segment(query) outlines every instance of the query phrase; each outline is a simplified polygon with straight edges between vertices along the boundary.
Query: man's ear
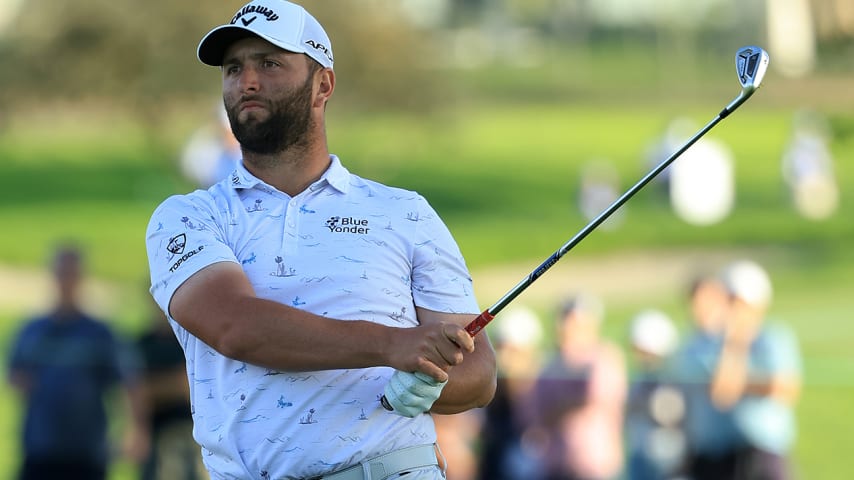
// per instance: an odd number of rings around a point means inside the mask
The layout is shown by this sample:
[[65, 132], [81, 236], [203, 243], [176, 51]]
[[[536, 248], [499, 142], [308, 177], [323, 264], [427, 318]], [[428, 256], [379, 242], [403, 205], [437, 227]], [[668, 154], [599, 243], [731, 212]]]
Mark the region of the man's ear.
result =
[[318, 87], [314, 103], [314, 106], [325, 106], [334, 91], [335, 83], [335, 75], [333, 70], [326, 68], [324, 68], [317, 72], [318, 80]]

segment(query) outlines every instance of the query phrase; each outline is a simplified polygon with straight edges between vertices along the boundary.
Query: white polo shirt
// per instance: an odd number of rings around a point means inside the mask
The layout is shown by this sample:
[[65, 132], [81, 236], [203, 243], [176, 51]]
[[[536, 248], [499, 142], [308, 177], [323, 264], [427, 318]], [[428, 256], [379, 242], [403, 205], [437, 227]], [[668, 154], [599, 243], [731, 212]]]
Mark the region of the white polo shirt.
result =
[[[225, 261], [241, 264], [258, 296], [332, 318], [365, 320], [405, 328], [416, 325], [415, 306], [443, 312], [477, 314], [479, 310], [473, 293], [471, 279], [459, 249], [443, 222], [423, 197], [413, 192], [386, 186], [350, 174], [335, 156], [322, 178], [294, 198], [253, 177], [241, 164], [231, 176], [208, 189], [166, 199], [153, 213], [146, 235], [154, 298], [165, 312], [175, 290], [187, 279], [208, 264]], [[196, 439], [202, 447], [203, 459], [213, 478], [302, 478], [331, 472], [402, 447], [433, 443], [437, 437], [430, 415], [407, 418], [385, 411], [378, 401], [393, 370], [387, 367], [301, 372], [271, 370], [227, 358], [186, 331], [170, 315], [169, 320], [186, 354]]]

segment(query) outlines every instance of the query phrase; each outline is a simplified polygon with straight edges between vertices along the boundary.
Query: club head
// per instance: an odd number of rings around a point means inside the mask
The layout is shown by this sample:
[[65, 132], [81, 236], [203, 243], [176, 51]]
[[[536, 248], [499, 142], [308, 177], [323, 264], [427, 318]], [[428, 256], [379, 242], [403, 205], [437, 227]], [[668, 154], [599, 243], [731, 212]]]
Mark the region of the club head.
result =
[[736, 54], [736, 69], [740, 83], [744, 92], [749, 94], [759, 87], [766, 71], [769, 61], [769, 56], [761, 47], [751, 46], [740, 48]]
[[738, 50], [735, 57], [736, 63], [736, 70], [742, 89], [737, 98], [721, 111], [720, 118], [724, 118], [737, 108], [749, 98], [760, 85], [769, 64], [769, 56], [762, 48], [755, 46], [746, 46]]

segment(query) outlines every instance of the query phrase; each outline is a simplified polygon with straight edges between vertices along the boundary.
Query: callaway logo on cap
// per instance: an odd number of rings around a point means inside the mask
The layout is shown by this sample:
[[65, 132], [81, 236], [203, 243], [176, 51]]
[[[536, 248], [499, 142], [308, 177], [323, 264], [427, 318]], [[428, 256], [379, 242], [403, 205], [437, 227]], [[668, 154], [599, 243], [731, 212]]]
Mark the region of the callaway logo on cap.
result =
[[261, 0], [248, 3], [235, 13], [229, 24], [213, 28], [200, 42], [197, 53], [201, 62], [213, 66], [221, 66], [224, 53], [230, 44], [237, 40], [251, 35], [255, 35], [287, 51], [306, 54], [326, 68], [333, 68], [333, 57], [330, 40], [320, 24], [301, 6], [282, 0]]

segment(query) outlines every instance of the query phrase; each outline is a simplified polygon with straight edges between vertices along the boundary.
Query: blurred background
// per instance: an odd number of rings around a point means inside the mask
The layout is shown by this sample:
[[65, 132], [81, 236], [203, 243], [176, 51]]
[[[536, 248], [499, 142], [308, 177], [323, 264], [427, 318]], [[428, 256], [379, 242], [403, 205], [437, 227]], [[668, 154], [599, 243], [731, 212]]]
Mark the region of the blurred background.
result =
[[[622, 348], [629, 348], [631, 318], [642, 309], [656, 308], [670, 316], [681, 333], [689, 328], [688, 284], [697, 274], [745, 257], [765, 266], [775, 287], [770, 315], [795, 330], [803, 359], [803, 391], [796, 408], [798, 435], [791, 457], [798, 478], [848, 478], [854, 469], [849, 438], [854, 421], [846, 412], [854, 399], [854, 335], [852, 287], [854, 222], [851, 193], [854, 186], [854, 4], [848, 0], [407, 0], [313, 1], [302, 2], [329, 31], [335, 53], [337, 88], [328, 110], [330, 147], [353, 173], [423, 193], [447, 222], [467, 259], [481, 306], [487, 308], [613, 200], [712, 118], [740, 92], [733, 55], [743, 45], [761, 45], [771, 56], [770, 69], [756, 95], [625, 206], [520, 297], [550, 330], [557, 304], [576, 291], [594, 292], [607, 306], [601, 334]], [[104, 0], [77, 2], [0, 0], [0, 157], [4, 162], [0, 185], [0, 342], [5, 356], [24, 320], [50, 309], [56, 295], [48, 268], [54, 246], [71, 239], [86, 250], [85, 308], [105, 320], [121, 336], [132, 338], [149, 326], [144, 232], [152, 210], [166, 197], [203, 186], [201, 167], [188, 159], [193, 139], [212, 137], [219, 126], [220, 72], [195, 60], [197, 42], [211, 28], [227, 21], [244, 2], [195, 2]], [[6, 384], [0, 389], [0, 444], [8, 454], [0, 457], [0, 478], [11, 478], [19, 462], [22, 402]], [[111, 478], [135, 478], [133, 463], [117, 454]], [[475, 453], [483, 438], [465, 440]]]

